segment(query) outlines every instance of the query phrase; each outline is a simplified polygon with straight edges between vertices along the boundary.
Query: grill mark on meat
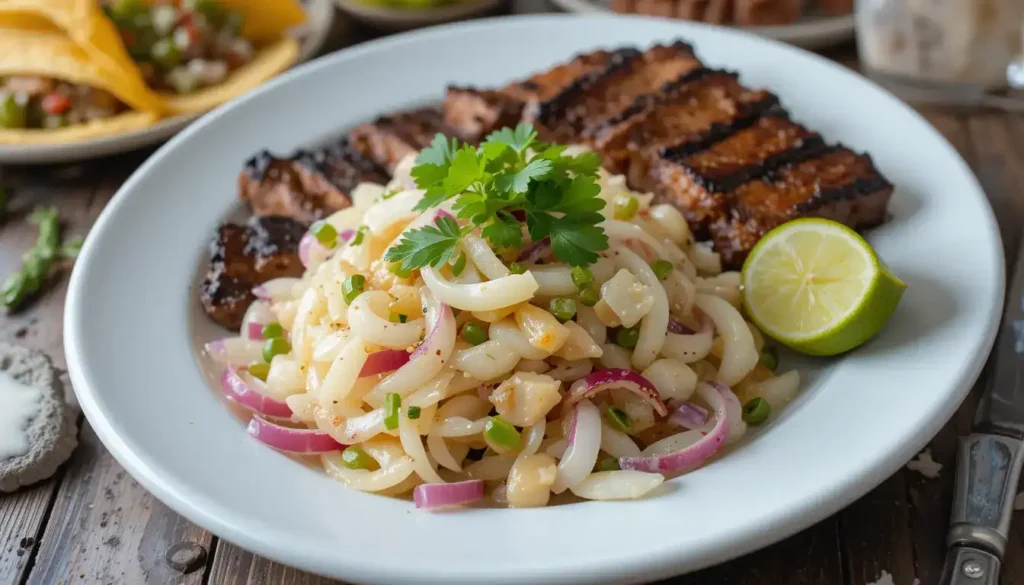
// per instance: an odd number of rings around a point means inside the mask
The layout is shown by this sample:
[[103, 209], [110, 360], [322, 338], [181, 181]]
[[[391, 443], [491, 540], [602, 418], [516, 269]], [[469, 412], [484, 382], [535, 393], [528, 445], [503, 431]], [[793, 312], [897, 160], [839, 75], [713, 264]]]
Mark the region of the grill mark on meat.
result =
[[306, 229], [304, 225], [289, 217], [275, 216], [252, 217], [245, 225], [227, 223], [220, 225], [209, 246], [210, 264], [200, 288], [200, 302], [208, 316], [226, 329], [238, 330], [247, 307], [255, 300], [252, 288], [273, 278], [301, 276], [304, 269], [298, 255], [298, 244]]
[[262, 150], [247, 161], [238, 179], [239, 197], [249, 204], [254, 214], [287, 216], [303, 223], [310, 223], [351, 205], [350, 191], [359, 183], [364, 181], [385, 182], [387, 177], [371, 162], [363, 157], [344, 139], [337, 144], [314, 150], [298, 150], [290, 157], [279, 157], [267, 150]]
[[378, 166], [386, 170], [389, 175], [393, 173], [396, 166], [405, 156], [428, 146], [437, 133], [451, 134], [453, 132], [445, 127], [441, 111], [436, 108], [421, 108], [405, 112], [380, 117], [370, 124], [361, 124], [351, 131], [348, 137], [353, 146], [364, 156]]
[[670, 201], [680, 208], [695, 234], [707, 234], [708, 223], [722, 216], [727, 208], [724, 194], [755, 178], [761, 177], [780, 167], [807, 159], [824, 148], [824, 141], [820, 136], [789, 120], [783, 111], [760, 118], [753, 125], [703, 149], [685, 153], [678, 149], [666, 149], [653, 165], [650, 174], [655, 187], [654, 192], [658, 199]]
[[536, 122], [541, 135], [557, 141], [567, 141], [589, 136], [592, 128], [630, 108], [639, 98], [656, 92], [666, 84], [678, 80], [700, 65], [690, 45], [681, 40], [668, 45], [656, 45], [643, 52], [623, 50], [617, 53], [612, 64], [602, 71], [597, 71], [537, 106]]
[[893, 191], [893, 185], [881, 175], [868, 155], [856, 153], [840, 145], [826, 148], [813, 158], [781, 167], [758, 179], [745, 183], [728, 194], [728, 214], [714, 222], [710, 228], [716, 250], [720, 253], [724, 266], [735, 267], [740, 265], [754, 245], [765, 233], [787, 221], [801, 217], [822, 217], [832, 219], [858, 230], [876, 226], [884, 221], [886, 208]]

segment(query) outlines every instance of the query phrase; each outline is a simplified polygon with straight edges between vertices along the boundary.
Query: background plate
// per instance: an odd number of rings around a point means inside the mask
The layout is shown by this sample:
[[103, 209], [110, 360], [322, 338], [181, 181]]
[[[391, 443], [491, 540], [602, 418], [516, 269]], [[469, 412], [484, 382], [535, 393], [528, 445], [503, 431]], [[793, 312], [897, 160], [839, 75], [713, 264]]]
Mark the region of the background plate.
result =
[[[0, 164], [45, 164], [68, 163], [127, 152], [164, 141], [175, 135], [201, 115], [193, 114], [164, 119], [151, 126], [139, 130], [105, 138], [64, 144], [28, 145], [20, 146], [0, 145]], [[333, 24], [335, 16], [334, 7], [331, 0], [302, 0], [310, 19], [295, 32], [302, 40], [299, 58], [300, 63], [314, 57], [324, 44]]]
[[[144, 487], [182, 515], [229, 541], [277, 561], [357, 583], [477, 585], [646, 582], [720, 562], [786, 537], [849, 504], [909, 460], [952, 414], [979, 373], [996, 332], [1003, 293], [1003, 257], [992, 213], [973, 175], [954, 149], [913, 110], [855, 73], [812, 54], [739, 31], [680, 22], [627, 17], [546, 15], [483, 20], [428, 29], [359, 45], [298, 68], [195, 123], [154, 154], [122, 188], [96, 221], [72, 275], [65, 317], [65, 345], [70, 374], [85, 414], [105, 446]], [[476, 509], [444, 514], [418, 513], [410, 502], [350, 491], [324, 475], [246, 437], [243, 423], [226, 409], [197, 366], [193, 340], [201, 314], [191, 284], [217, 222], [236, 207], [237, 175], [245, 159], [263, 147], [284, 153], [323, 140], [384, 112], [440, 99], [447, 83], [494, 86], [549, 67], [582, 50], [680, 39], [691, 41], [708, 66], [740, 70], [744, 84], [772, 88], [798, 121], [856, 149], [868, 151], [897, 189], [890, 206], [892, 220], [866, 236], [890, 266], [909, 286], [900, 307], [881, 335], [840, 360], [790, 359], [782, 367], [799, 367], [806, 389], [777, 419], [726, 457], [666, 484], [652, 497], [632, 502], [595, 502], [531, 510]]]

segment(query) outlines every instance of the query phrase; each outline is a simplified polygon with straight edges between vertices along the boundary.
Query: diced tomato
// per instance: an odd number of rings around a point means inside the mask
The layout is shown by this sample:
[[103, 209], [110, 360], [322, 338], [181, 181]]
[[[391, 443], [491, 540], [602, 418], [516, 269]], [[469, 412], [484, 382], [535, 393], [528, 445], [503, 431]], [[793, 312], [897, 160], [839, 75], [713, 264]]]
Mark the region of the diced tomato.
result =
[[59, 115], [65, 113], [71, 108], [72, 104], [71, 98], [64, 94], [59, 92], [55, 92], [45, 95], [41, 102], [41, 107], [46, 114], [55, 115]]
[[120, 32], [123, 43], [126, 48], [132, 47], [136, 44], [136, 40], [135, 36], [131, 31], [125, 30], [121, 30]]
[[194, 11], [182, 10], [179, 15], [178, 26], [189, 27], [194, 26]]
[[197, 26], [190, 19], [190, 22], [180, 27], [187, 32], [190, 41], [190, 45], [195, 43], [199, 40], [200, 34]]

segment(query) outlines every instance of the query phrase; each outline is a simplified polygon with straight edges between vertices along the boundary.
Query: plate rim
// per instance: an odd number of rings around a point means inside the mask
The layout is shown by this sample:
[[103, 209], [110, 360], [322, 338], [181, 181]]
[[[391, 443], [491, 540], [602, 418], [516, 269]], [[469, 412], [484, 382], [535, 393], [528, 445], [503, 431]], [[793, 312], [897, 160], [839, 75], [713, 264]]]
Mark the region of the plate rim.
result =
[[[183, 114], [161, 119], [149, 126], [124, 133], [81, 141], [52, 144], [0, 145], [0, 165], [26, 165], [73, 164], [108, 156], [130, 152], [167, 140], [210, 111], [206, 112]], [[289, 70], [313, 59], [325, 44], [336, 19], [335, 6], [333, 0], [307, 0], [310, 4], [304, 7], [310, 19], [321, 18], [301, 46], [297, 61]], [[277, 74], [275, 78], [288, 71]]]
[[[776, 511], [771, 532], [747, 529], [728, 551], [720, 551], [684, 566], [664, 550], [645, 559], [646, 563], [631, 562], [628, 568], [596, 565], [571, 576], [577, 582], [595, 582], [614, 579], [630, 582], [660, 578], [713, 565], [767, 546], [808, 527], [860, 498], [888, 477], [924, 446], [955, 412], [981, 372], [995, 339], [1002, 316], [1005, 276], [1003, 249], [993, 211], [976, 176], [956, 150], [937, 130], [906, 104], [898, 104], [911, 116], [924, 123], [933, 138], [942, 144], [985, 203], [983, 207], [989, 249], [993, 254], [996, 280], [992, 289], [991, 310], [981, 338], [975, 341], [971, 361], [960, 368], [958, 377], [950, 383], [952, 400], [899, 450], [880, 457], [880, 464], [847, 473], [847, 486], [837, 494], [816, 492], [823, 498], [786, 511], [789, 516], [781, 519]], [[88, 366], [82, 362], [77, 346], [85, 341], [78, 322], [83, 312], [79, 297], [83, 271], [76, 267], [70, 283], [64, 323], [68, 367], [83, 409], [100, 439], [117, 460], [148, 490], [181, 515], [219, 535], [229, 535], [231, 541], [270, 559], [315, 571], [324, 565], [314, 558], [297, 554], [289, 556], [259, 539], [237, 531], [214, 516], [191, 504], [186, 495], [152, 477], [154, 467], [132, 452], [125, 437], [120, 437], [104, 415], [86, 375]], [[620, 15], [580, 16], [549, 14], [491, 18], [449, 24], [371, 41], [340, 51], [330, 60], [358, 59], [362, 53], [378, 50], [377, 46], [403, 43], [457, 32], [463, 28], [489, 28], [513, 21], [573, 20], [578, 23], [580, 18], [663, 21], [644, 17]], [[308, 70], [327, 65], [325, 59], [316, 64], [306, 64], [285, 73], [245, 97], [218, 109], [165, 144], [129, 178], [97, 219], [95, 228], [103, 229], [137, 182], [167, 154], [226, 110], [302, 75]], [[355, 564], [345, 561], [348, 579], [380, 581], [382, 566], [372, 567], [369, 563]], [[392, 565], [384, 575], [389, 579], [412, 583], [437, 582]], [[841, 71], [841, 67], [818, 55], [806, 55]], [[697, 23], [688, 23], [680, 28], [680, 35], [689, 27], [719, 28]], [[560, 582], [559, 576], [544, 575], [538, 582]], [[91, 256], [91, 242], [87, 241], [82, 253], [85, 260]], [[515, 581], [504, 578], [494, 582], [511, 583]], [[752, 34], [733, 30], [726, 34]]]

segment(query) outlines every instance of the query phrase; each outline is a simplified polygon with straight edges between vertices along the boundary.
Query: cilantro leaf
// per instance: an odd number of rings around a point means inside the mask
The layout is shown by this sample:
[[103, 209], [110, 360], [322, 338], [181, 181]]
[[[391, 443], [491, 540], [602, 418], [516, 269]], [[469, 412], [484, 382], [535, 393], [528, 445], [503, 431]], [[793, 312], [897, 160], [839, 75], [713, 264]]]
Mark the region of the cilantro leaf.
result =
[[449, 194], [440, 186], [435, 184], [427, 189], [423, 197], [413, 208], [414, 211], [424, 211], [440, 204], [449, 198]]
[[608, 238], [603, 229], [595, 225], [583, 223], [567, 217], [562, 217], [550, 225], [550, 236], [553, 254], [560, 260], [574, 266], [584, 266], [594, 263], [598, 258], [598, 253], [608, 248]]
[[411, 176], [415, 181], [417, 186], [422, 189], [427, 189], [436, 183], [444, 180], [448, 173], [448, 169], [447, 165], [443, 166], [432, 163], [425, 163], [414, 166], [411, 172]]
[[599, 197], [601, 189], [597, 183], [595, 175], [577, 175], [572, 181], [562, 195], [559, 201], [549, 209], [567, 214], [597, 212], [605, 207], [606, 202]]
[[504, 143], [519, 153], [521, 153], [531, 146], [538, 134], [530, 124], [518, 124], [514, 130], [507, 127], [494, 131], [486, 138], [485, 143]]
[[443, 265], [452, 255], [457, 247], [462, 236], [462, 232], [457, 222], [449, 216], [441, 216], [436, 219], [435, 224], [407, 232], [398, 244], [388, 249], [384, 256], [384, 260], [390, 262], [402, 262], [401, 269], [406, 270], [417, 269], [427, 265], [437, 267]]
[[506, 212], [498, 213], [489, 224], [482, 229], [481, 235], [488, 239], [496, 246], [504, 248], [517, 247], [521, 245], [522, 237], [521, 224], [510, 214]]
[[417, 156], [416, 161], [416, 165], [427, 164], [431, 164], [442, 167], [447, 165], [459, 148], [460, 145], [458, 140], [454, 138], [449, 141], [443, 134], [437, 133], [429, 146], [421, 150]]
[[577, 174], [593, 175], [597, 173], [601, 165], [601, 158], [596, 152], [587, 151], [573, 157], [562, 157], [566, 170], [570, 171]]
[[447, 175], [443, 183], [444, 188], [451, 196], [460, 193], [482, 178], [484, 171], [484, 162], [480, 157], [475, 147], [465, 146], [458, 150], [452, 158]]
[[551, 161], [543, 159], [534, 159], [522, 169], [512, 174], [502, 175], [496, 178], [495, 183], [496, 188], [502, 192], [525, 193], [528, 191], [531, 179], [539, 180], [544, 178], [551, 172], [553, 165]]

